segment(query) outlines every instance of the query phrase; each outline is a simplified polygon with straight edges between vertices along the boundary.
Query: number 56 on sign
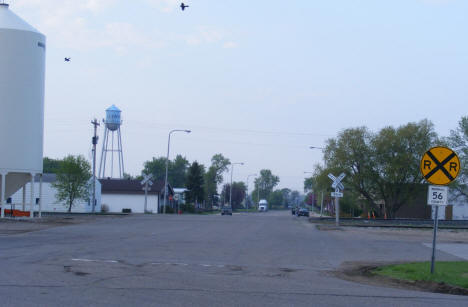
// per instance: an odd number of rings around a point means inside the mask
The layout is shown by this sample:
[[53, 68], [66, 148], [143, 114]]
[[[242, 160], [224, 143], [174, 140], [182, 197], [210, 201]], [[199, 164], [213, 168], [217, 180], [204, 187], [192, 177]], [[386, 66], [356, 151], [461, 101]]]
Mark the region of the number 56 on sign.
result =
[[430, 185], [428, 191], [428, 205], [447, 206], [448, 202], [448, 187], [444, 186], [436, 186]]

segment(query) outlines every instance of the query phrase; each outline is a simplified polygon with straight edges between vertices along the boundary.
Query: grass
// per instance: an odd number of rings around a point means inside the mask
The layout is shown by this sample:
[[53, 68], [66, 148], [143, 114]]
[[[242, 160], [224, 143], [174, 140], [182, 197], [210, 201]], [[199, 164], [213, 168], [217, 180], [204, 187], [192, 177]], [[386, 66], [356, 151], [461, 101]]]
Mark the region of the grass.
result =
[[430, 274], [430, 262], [411, 263], [385, 266], [378, 268], [373, 272], [376, 274], [402, 280], [413, 281], [429, 281], [446, 284], [463, 288], [468, 289], [468, 261], [458, 262], [435, 262], [435, 274]]

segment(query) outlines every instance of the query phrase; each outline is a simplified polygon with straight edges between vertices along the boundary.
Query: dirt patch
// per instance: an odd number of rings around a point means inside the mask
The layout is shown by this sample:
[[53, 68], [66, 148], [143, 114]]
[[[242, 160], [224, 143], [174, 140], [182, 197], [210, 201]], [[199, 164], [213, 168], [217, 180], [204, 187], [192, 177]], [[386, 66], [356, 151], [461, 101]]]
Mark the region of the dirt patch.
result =
[[384, 276], [378, 275], [373, 272], [378, 267], [385, 265], [401, 264], [403, 262], [381, 263], [376, 263], [366, 264], [358, 262], [349, 262], [344, 264], [343, 264], [341, 268], [332, 274], [338, 277], [346, 280], [378, 286], [384, 286], [405, 289], [416, 290], [428, 292], [468, 296], [468, 289], [466, 289], [441, 283], [429, 281], [412, 281], [402, 280]]
[[105, 219], [121, 218], [126, 215], [83, 215], [65, 214], [63, 215], [44, 216], [41, 218], [36, 217], [32, 219], [28, 218], [10, 218], [0, 219], [0, 236], [5, 236], [14, 235], [43, 230], [49, 228], [73, 225], [92, 222]]

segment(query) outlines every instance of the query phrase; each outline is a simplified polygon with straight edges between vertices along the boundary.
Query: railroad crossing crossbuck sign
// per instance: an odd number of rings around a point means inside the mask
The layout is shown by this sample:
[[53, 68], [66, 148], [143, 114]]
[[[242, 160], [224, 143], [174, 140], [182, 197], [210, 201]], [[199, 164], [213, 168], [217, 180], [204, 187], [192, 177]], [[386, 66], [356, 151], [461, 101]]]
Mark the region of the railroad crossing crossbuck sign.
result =
[[328, 176], [333, 182], [332, 186], [336, 191], [340, 190], [343, 191], [344, 189], [344, 187], [342, 183], [340, 182], [344, 179], [345, 175], [346, 174], [342, 173], [337, 177], [336, 178], [333, 174], [329, 173]]
[[458, 174], [460, 170], [460, 161], [456, 153], [451, 149], [446, 147], [438, 146], [430, 149], [424, 154], [421, 160], [420, 169], [422, 174], [427, 181], [433, 184], [438, 185], [446, 185], [454, 181]]

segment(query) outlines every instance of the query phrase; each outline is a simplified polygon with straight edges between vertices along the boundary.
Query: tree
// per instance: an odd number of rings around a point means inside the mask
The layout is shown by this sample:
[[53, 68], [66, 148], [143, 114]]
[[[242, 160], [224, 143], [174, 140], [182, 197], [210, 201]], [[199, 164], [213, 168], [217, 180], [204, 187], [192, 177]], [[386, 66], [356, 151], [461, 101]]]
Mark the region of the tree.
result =
[[[232, 187], [232, 208], [234, 209], [238, 209], [242, 207], [242, 203], [245, 198], [247, 188], [245, 183], [243, 182], [233, 182]], [[225, 184], [223, 187], [222, 194], [222, 198], [226, 200], [224, 201], [229, 204], [230, 192], [230, 184]]]
[[452, 193], [454, 194], [454, 198], [460, 200], [468, 201], [468, 116], [466, 116], [461, 118], [456, 129], [451, 131], [449, 137], [445, 140], [448, 144], [458, 155], [461, 163], [460, 170], [459, 174], [455, 182], [451, 183]]
[[58, 169], [59, 169], [61, 164], [63, 160], [58, 159], [54, 159], [46, 157], [44, 157], [43, 160], [43, 173], [57, 173]]
[[218, 196], [217, 189], [218, 185], [223, 182], [223, 174], [227, 169], [227, 167], [230, 163], [229, 159], [225, 158], [222, 154], [215, 154], [211, 160], [211, 165], [205, 175], [205, 195], [208, 202], [210, 206], [214, 205], [217, 200], [217, 194]]
[[[184, 187], [189, 163], [187, 159], [181, 155], [177, 155], [173, 161], [169, 161], [168, 166], [168, 182], [171, 186], [176, 187]], [[166, 161], [165, 157], [154, 158], [154, 156], [151, 161], [146, 161], [144, 164], [143, 174], [151, 174], [155, 180], [165, 180]]]
[[204, 175], [205, 171], [204, 166], [200, 164], [196, 161], [194, 161], [189, 168], [187, 176], [186, 186], [188, 190], [186, 193], [186, 201], [189, 203], [194, 203], [196, 204], [202, 202], [204, 199]]
[[346, 191], [351, 192], [355, 199], [365, 199], [370, 207], [378, 208], [377, 203], [383, 201], [387, 211], [391, 217], [411, 198], [418, 185], [423, 181], [419, 171], [420, 156], [437, 141], [437, 136], [433, 128], [433, 124], [426, 120], [416, 123], [409, 123], [398, 128], [388, 127], [382, 129], [377, 133], [372, 133], [365, 127], [347, 129], [340, 133], [337, 138], [328, 140], [325, 152], [325, 167], [318, 167], [314, 175], [316, 184], [322, 185], [328, 173], [338, 174], [343, 171], [347, 175], [344, 181]]
[[[255, 199], [257, 195], [257, 191], [258, 192], [260, 199], [268, 199], [269, 195], [273, 192], [273, 188], [278, 184], [280, 180], [279, 177], [272, 174], [271, 170], [267, 169], [264, 169], [260, 171], [260, 176], [255, 179], [255, 189], [252, 193], [252, 194]], [[260, 201], [257, 198], [256, 202]]]
[[89, 189], [88, 182], [91, 177], [91, 167], [90, 165], [83, 156], [74, 156], [70, 155], [64, 158], [57, 172], [57, 179], [52, 185], [57, 191], [56, 198], [58, 202], [65, 202], [65, 204], [68, 208], [68, 212], [70, 212], [76, 200], [83, 199], [87, 199], [89, 196]]
[[170, 162], [169, 167], [168, 182], [174, 187], [185, 187], [187, 172], [189, 166], [189, 162], [186, 158], [181, 155], [177, 155], [175, 159], [173, 159], [175, 160]]
[[271, 193], [270, 194], [268, 198], [268, 204], [270, 208], [279, 208], [283, 206], [284, 200], [284, 196], [282, 191], [280, 190], [276, 190]]

